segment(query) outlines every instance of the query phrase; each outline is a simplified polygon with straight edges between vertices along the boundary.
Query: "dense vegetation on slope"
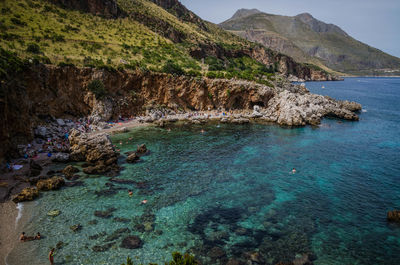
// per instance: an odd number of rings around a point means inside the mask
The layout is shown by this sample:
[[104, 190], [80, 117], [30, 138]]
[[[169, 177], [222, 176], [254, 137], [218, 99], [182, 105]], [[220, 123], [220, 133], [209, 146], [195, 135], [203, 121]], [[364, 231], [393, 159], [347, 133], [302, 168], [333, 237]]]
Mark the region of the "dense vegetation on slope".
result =
[[5, 0], [0, 2], [0, 40], [0, 47], [17, 53], [19, 57], [32, 59], [51, 64], [97, 67], [108, 69], [122, 68], [147, 70], [195, 76], [207, 76], [213, 78], [237, 78], [257, 81], [269, 85], [269, 80], [275, 71], [282, 71], [286, 74], [310, 73], [306, 66], [296, 64], [292, 59], [250, 42], [224, 30], [213, 24], [202, 20], [177, 1], [150, 0], [70, 0], [25, 0], [17, 1]]
[[[238, 49], [252, 45], [210, 23], [202, 22], [201, 26], [206, 30], [190, 22], [184, 22], [162, 8], [147, 0], [117, 0], [120, 10], [117, 18], [109, 18], [66, 8], [62, 4], [56, 5], [49, 1], [31, 0], [13, 1], [7, 0], [0, 2], [0, 11], [2, 15], [0, 21], [0, 31], [1, 47], [16, 52], [21, 58], [34, 58], [45, 63], [65, 65], [73, 64], [79, 66], [103, 67], [108, 69], [120, 67], [132, 69], [139, 68], [143, 70], [148, 70], [178, 74], [186, 74], [195, 76], [206, 75], [210, 77], [235, 77], [260, 81], [264, 71], [269, 74], [275, 68], [269, 68], [246, 55], [233, 56], [229, 57], [223, 51], [225, 47], [230, 50]], [[191, 52], [201, 51], [202, 46], [220, 49], [222, 54], [214, 54], [206, 51], [203, 58], [196, 58]]]
[[232, 18], [220, 24], [225, 29], [251, 40], [294, 57], [297, 61], [324, 65], [336, 71], [353, 74], [364, 74], [380, 72], [386, 74], [390, 72], [383, 70], [397, 69], [400, 73], [400, 59], [383, 52], [358, 41], [351, 37], [338, 27], [334, 25], [324, 23], [314, 18], [309, 14], [305, 13], [294, 17], [283, 16], [267, 14], [257, 10], [248, 10], [244, 9], [238, 11]]

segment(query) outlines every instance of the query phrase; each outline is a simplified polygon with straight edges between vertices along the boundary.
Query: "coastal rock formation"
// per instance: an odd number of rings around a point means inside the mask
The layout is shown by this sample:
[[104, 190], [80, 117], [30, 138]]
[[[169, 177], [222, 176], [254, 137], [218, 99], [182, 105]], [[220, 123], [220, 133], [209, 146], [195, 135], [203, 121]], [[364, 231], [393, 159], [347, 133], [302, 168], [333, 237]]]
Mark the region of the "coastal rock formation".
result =
[[17, 195], [12, 199], [13, 201], [13, 202], [17, 203], [25, 201], [31, 201], [38, 197], [39, 196], [39, 192], [38, 189], [34, 188], [25, 188]]
[[329, 116], [349, 120], [359, 120], [358, 116], [350, 110], [361, 110], [361, 105], [353, 102], [343, 102], [334, 100], [328, 97], [308, 93], [300, 94], [291, 92], [286, 90], [281, 92], [270, 101], [267, 108], [264, 110], [263, 114], [266, 120], [275, 122], [281, 125], [296, 126], [302, 126], [307, 124], [316, 125], [320, 124], [322, 117]]
[[[26, 71], [23, 76], [23, 81], [27, 86], [18, 90], [10, 90], [7, 94], [7, 100], [19, 105], [21, 109], [8, 109], [4, 112], [7, 117], [4, 121], [0, 144], [5, 147], [0, 156], [4, 156], [6, 151], [14, 150], [18, 144], [33, 140], [33, 129], [36, 128], [36, 134], [41, 135], [45, 138], [54, 133], [60, 138], [73, 127], [74, 123], [64, 119], [64, 126], [59, 127], [59, 123], [49, 126], [38, 126], [44, 117], [64, 118], [66, 114], [79, 118], [93, 114], [92, 119], [100, 122], [108, 118], [115, 119], [120, 116], [127, 117], [144, 114], [147, 109], [149, 114], [154, 114], [150, 121], [181, 111], [206, 110], [245, 110], [252, 109], [255, 105], [269, 109], [273, 112], [279, 112], [270, 108], [271, 104], [275, 104], [278, 108], [290, 94], [280, 94], [285, 90], [295, 93], [303, 93], [299, 86], [289, 84], [284, 77], [277, 76], [277, 80], [272, 84], [268, 86], [241, 80], [235, 80], [200, 78], [138, 71], [109, 71], [90, 68], [64, 67], [37, 65]], [[97, 140], [85, 138], [81, 142], [72, 140], [72, 149], [71, 160], [76, 161], [88, 161], [87, 154], [93, 149], [86, 142], [92, 142]], [[95, 79], [101, 80], [106, 90], [107, 100], [97, 101], [92, 93], [87, 88], [88, 84]], [[109, 167], [104, 158], [95, 159], [91, 157], [92, 166], [96, 166], [85, 171], [99, 173], [107, 171]], [[347, 112], [355, 110], [359, 107], [351, 103], [344, 102], [338, 105], [336, 109], [344, 109], [348, 110], [337, 117], [356, 119]], [[307, 124], [311, 119], [303, 119], [298, 122], [283, 122], [288, 119], [281, 118], [282, 123], [295, 124]], [[105, 152], [104, 157], [117, 158], [106, 144], [105, 150], [110, 150]], [[280, 115], [277, 114], [270, 119], [277, 121]], [[293, 99], [290, 104], [295, 103], [297, 95], [292, 95]], [[75, 100], [71, 100], [70, 94], [76, 95]], [[82, 148], [78, 145], [87, 145], [88, 149]], [[164, 106], [160, 115], [159, 106]], [[74, 138], [81, 138], [75, 133]], [[328, 110], [322, 113], [329, 114]], [[100, 160], [104, 162], [101, 166]], [[49, 88], [54, 88], [55, 92]], [[306, 107], [302, 105], [298, 108]]]
[[116, 152], [108, 135], [104, 134], [97, 134], [91, 135], [83, 133], [77, 130], [73, 129], [70, 134], [69, 139], [71, 147], [71, 159], [75, 161], [83, 161], [88, 162], [89, 166], [82, 170], [87, 174], [100, 174], [105, 173], [111, 171], [119, 171], [119, 168], [117, 162], [119, 154], [120, 153]]
[[387, 220], [390, 222], [395, 222], [400, 223], [400, 210], [392, 210], [394, 211], [389, 211], [387, 214]]
[[49, 179], [41, 180], [39, 180], [36, 184], [36, 186], [39, 191], [45, 191], [56, 190], [62, 187], [65, 183], [65, 182], [63, 178], [58, 176], [55, 176]]

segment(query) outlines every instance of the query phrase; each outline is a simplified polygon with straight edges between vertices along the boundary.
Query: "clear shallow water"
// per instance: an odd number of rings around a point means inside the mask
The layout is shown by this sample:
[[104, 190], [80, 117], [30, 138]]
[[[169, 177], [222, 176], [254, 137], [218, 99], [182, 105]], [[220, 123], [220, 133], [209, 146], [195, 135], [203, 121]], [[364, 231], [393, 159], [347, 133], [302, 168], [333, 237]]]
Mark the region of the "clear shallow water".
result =
[[[400, 78], [350, 78], [342, 82], [315, 82], [306, 84], [312, 92], [361, 102], [366, 111], [360, 114], [360, 122], [344, 122], [336, 120], [325, 120], [319, 128], [308, 127], [289, 129], [271, 125], [211, 125], [203, 127], [173, 127], [169, 133], [166, 129], [146, 128], [113, 138], [122, 152], [135, 150], [137, 144], [145, 143], [152, 152], [138, 164], [126, 165], [118, 178], [136, 181], [129, 184], [115, 184], [111, 188], [105, 185], [110, 182], [108, 177], [85, 178], [85, 186], [47, 193], [36, 202], [25, 204], [25, 209], [32, 212], [32, 220], [24, 229], [29, 235], [39, 231], [46, 236], [44, 240], [21, 244], [8, 258], [8, 264], [44, 264], [50, 247], [62, 240], [65, 244], [56, 254], [57, 264], [121, 264], [129, 254], [136, 263], [162, 262], [169, 260], [171, 251], [192, 251], [207, 264], [223, 264], [231, 257], [240, 259], [246, 251], [260, 251], [267, 264], [293, 260], [298, 254], [313, 253], [316, 257], [315, 264], [400, 264], [400, 226], [386, 223], [386, 212], [400, 205]], [[128, 235], [139, 235], [143, 241], [143, 247], [136, 250], [120, 249], [121, 240]], [[94, 216], [94, 211], [115, 208], [110, 218], [105, 219]], [[226, 255], [218, 261], [210, 257], [216, 255], [215, 247], [221, 247]], [[103, 252], [92, 252], [93, 245], [108, 245], [109, 249]], [[48, 210], [61, 209], [61, 214], [54, 218], [46, 215]], [[72, 232], [69, 226], [80, 223], [83, 227], [80, 232]], [[131, 199], [126, 192], [132, 188], [134, 195]], [[289, 173], [294, 166], [297, 170], [296, 174]], [[149, 200], [146, 205], [139, 204], [144, 199]], [[119, 234], [114, 231], [128, 227]], [[202, 128], [206, 130], [205, 134], [199, 133]], [[89, 223], [96, 219], [97, 224]]]

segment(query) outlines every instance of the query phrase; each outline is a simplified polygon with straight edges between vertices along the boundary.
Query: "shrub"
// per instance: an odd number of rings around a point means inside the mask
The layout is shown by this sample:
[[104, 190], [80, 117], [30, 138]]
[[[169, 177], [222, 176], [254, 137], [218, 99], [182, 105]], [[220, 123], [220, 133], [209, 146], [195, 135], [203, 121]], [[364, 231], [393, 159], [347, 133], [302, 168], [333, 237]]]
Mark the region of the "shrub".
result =
[[106, 94], [105, 86], [101, 80], [95, 79], [89, 83], [88, 88], [90, 91], [94, 93], [97, 99], [103, 99]]
[[217, 78], [217, 74], [214, 72], [209, 72], [205, 75], [209, 78], [213, 78], [211, 79], [216, 78]]
[[19, 26], [27, 26], [27, 23], [22, 21], [19, 19], [15, 17], [13, 17], [12, 19], [11, 17], [11, 22], [16, 25]]
[[32, 53], [37, 54], [41, 53], [39, 45], [35, 43], [30, 43], [32, 44], [29, 44], [27, 48], [27, 52], [28, 52]]
[[195, 77], [201, 76], [201, 72], [193, 70], [190, 70], [186, 72], [186, 75], [190, 76]]
[[180, 75], [184, 75], [185, 73], [183, 69], [177, 64], [170, 60], [168, 60], [164, 66], [163, 65], [162, 71], [166, 73]]
[[76, 66], [72, 63], [60, 62], [58, 65], [58, 66], [63, 67], [74, 67]]

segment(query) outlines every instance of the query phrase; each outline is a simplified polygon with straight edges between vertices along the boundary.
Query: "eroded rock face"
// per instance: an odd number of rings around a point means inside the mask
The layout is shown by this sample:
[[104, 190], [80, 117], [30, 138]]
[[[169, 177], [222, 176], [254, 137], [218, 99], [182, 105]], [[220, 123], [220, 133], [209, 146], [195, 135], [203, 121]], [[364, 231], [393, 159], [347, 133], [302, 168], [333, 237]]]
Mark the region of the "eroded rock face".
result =
[[22, 190], [17, 196], [13, 198], [13, 202], [17, 203], [25, 201], [31, 201], [38, 197], [39, 196], [39, 192], [38, 189], [34, 188], [26, 188]]
[[387, 214], [387, 220], [391, 222], [395, 222], [400, 223], [400, 210], [392, 210], [394, 211], [389, 211]]
[[84, 172], [88, 174], [101, 174], [112, 171], [119, 171], [117, 160], [120, 153], [116, 152], [108, 135], [106, 134], [101, 134], [89, 135], [81, 132], [77, 130], [73, 129], [70, 134], [69, 139], [71, 147], [71, 152], [70, 156], [73, 161], [85, 161], [89, 163], [89, 166], [83, 169]]
[[47, 179], [43, 180], [39, 180], [36, 184], [37, 189], [41, 191], [45, 191], [56, 190], [62, 187], [65, 183], [64, 178], [58, 176], [54, 176], [54, 177]]

